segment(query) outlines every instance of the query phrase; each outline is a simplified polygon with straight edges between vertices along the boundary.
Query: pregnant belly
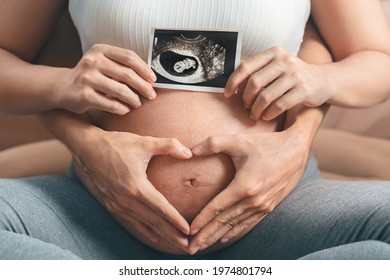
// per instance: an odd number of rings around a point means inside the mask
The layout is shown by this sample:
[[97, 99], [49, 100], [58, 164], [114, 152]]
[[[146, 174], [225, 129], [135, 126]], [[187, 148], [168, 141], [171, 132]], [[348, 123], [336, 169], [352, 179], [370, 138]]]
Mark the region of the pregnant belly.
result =
[[[249, 112], [243, 107], [241, 98], [236, 95], [228, 99], [217, 93], [161, 90], [157, 92], [158, 97], [152, 102], [144, 101], [142, 106], [121, 117], [101, 112], [91, 112], [91, 116], [95, 124], [106, 130], [115, 131], [125, 131], [146, 136], [176, 138], [189, 148], [194, 146], [212, 135], [233, 135], [239, 133], [247, 133], [263, 131], [276, 131], [278, 122], [253, 121], [249, 119]], [[194, 157], [188, 160], [180, 160], [165, 156], [157, 156], [152, 159], [147, 170], [148, 178], [152, 183], [183, 216], [190, 223], [206, 204], [230, 183], [234, 176], [235, 170], [232, 160], [226, 154], [217, 154], [212, 156], [202, 157]], [[171, 253], [184, 253], [177, 248], [163, 243], [152, 243], [137, 236], [143, 242], [156, 249]], [[213, 250], [212, 246], [209, 250]]]

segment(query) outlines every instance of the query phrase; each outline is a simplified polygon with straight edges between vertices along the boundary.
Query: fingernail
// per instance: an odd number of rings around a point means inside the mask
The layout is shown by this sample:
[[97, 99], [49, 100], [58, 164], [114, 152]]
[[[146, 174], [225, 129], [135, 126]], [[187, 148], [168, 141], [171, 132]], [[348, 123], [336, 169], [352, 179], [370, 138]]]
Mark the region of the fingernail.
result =
[[199, 251], [200, 247], [201, 246], [197, 246], [195, 247], [191, 250], [188, 252], [192, 255], [193, 255], [197, 252]]
[[193, 154], [192, 154], [191, 150], [185, 147], [183, 148], [181, 148], [181, 152], [185, 154], [186, 156], [191, 157], [192, 157]]
[[153, 71], [152, 73], [151, 73], [149, 78], [152, 83], [153, 81], [153, 83], [157, 81], [157, 77]]
[[153, 90], [149, 98], [151, 99], [149, 100], [154, 100], [155, 99], [157, 95], [155, 91]]
[[263, 120], [265, 121], [269, 121], [270, 120], [269, 115], [268, 117], [265, 113], [262, 117]]
[[195, 229], [191, 231], [191, 235], [194, 235], [199, 232], [200, 229]]
[[199, 250], [201, 251], [206, 249], [210, 246], [207, 244], [203, 244], [200, 248]]
[[135, 108], [139, 108], [142, 104], [140, 100], [139, 99], [135, 107]]
[[231, 239], [225, 238], [223, 238], [221, 241], [221, 243], [226, 243]]
[[202, 152], [204, 148], [203, 145], [199, 145], [195, 147], [192, 149], [192, 151], [194, 154], [198, 154]]

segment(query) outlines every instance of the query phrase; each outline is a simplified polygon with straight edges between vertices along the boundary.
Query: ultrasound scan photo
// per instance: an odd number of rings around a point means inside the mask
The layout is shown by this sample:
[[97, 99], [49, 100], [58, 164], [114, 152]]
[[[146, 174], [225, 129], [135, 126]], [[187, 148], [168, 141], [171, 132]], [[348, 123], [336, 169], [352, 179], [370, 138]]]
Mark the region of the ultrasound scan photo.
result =
[[158, 78], [154, 86], [164, 88], [169, 88], [200, 91], [222, 92], [227, 80], [236, 67], [240, 60], [241, 46], [241, 37], [238, 31], [213, 31], [179, 30], [154, 29], [152, 33], [151, 44], [149, 54], [149, 63]]

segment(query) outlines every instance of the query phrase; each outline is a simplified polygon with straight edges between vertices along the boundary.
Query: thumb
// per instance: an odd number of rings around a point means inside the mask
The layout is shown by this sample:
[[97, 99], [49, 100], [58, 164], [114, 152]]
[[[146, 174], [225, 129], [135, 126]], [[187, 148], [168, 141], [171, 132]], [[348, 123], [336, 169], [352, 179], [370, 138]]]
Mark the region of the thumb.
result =
[[192, 151], [194, 155], [199, 156], [205, 156], [218, 153], [225, 153], [229, 155], [233, 155], [236, 148], [234, 144], [234, 142], [231, 136], [211, 136], [199, 144], [192, 148]]
[[175, 158], [182, 159], [188, 159], [192, 157], [193, 155], [190, 149], [183, 145], [181, 142], [174, 138], [153, 138], [153, 147], [152, 151], [154, 155], [168, 155]]

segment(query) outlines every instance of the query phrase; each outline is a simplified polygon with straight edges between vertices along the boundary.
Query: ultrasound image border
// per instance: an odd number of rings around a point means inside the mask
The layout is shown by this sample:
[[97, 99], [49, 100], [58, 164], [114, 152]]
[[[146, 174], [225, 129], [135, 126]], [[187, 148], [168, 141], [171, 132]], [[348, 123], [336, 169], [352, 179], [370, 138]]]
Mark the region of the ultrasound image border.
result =
[[[213, 40], [213, 34], [217, 34], [221, 36], [231, 37], [227, 43], [223, 47], [227, 48], [227, 57], [224, 62], [228, 66], [224, 67], [231, 69], [224, 74], [223, 77], [219, 77], [219, 83], [222, 85], [214, 85], [215, 79], [197, 84], [186, 84], [167, 79], [158, 73], [152, 68], [153, 70], [157, 77], [157, 81], [152, 85], [157, 88], [172, 89], [211, 92], [224, 92], [225, 85], [229, 77], [238, 66], [240, 64], [241, 56], [242, 34], [239, 30], [228, 30], [192, 29], [182, 29], [160, 28], [151, 28], [148, 56], [148, 65], [152, 67], [152, 59], [156, 36], [158, 39], [161, 32], [169, 34], [171, 32], [170, 36], [180, 36], [183, 32], [189, 34], [193, 33], [194, 34], [201, 33], [209, 40]], [[231, 59], [234, 61], [227, 61]], [[235, 49], [234, 53], [232, 49]]]

